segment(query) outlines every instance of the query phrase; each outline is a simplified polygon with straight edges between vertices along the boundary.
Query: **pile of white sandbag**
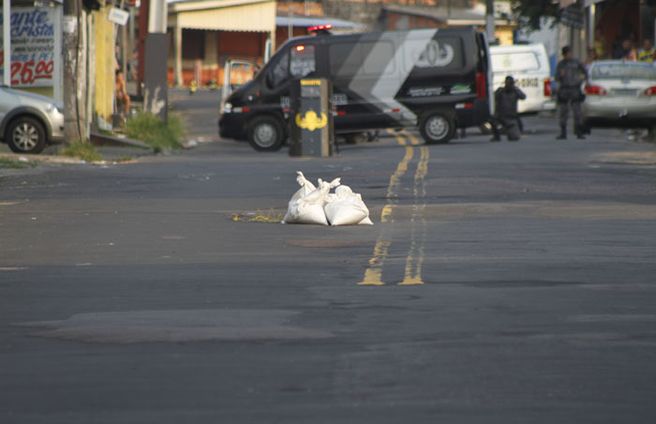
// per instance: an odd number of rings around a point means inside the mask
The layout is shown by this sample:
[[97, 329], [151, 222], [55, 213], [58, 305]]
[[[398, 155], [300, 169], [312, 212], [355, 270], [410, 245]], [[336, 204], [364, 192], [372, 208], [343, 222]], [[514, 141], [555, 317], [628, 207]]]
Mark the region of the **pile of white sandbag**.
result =
[[[350, 187], [341, 184], [341, 179], [337, 178], [330, 182], [318, 179], [317, 187], [304, 177], [302, 171], [297, 171], [297, 181], [301, 188], [290, 199], [287, 212], [282, 222], [288, 224], [350, 225], [374, 225], [369, 216], [369, 211], [362, 200], [361, 195], [352, 191]], [[330, 192], [334, 189], [334, 193]]]

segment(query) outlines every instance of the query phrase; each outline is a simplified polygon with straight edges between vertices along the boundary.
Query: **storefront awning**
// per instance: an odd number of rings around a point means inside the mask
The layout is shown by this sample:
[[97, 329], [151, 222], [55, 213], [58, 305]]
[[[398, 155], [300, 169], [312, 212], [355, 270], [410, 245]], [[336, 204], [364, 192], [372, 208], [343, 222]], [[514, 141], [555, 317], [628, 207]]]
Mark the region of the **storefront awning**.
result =
[[196, 1], [179, 1], [169, 2], [169, 26], [187, 29], [258, 32], [270, 32], [275, 30], [276, 8], [276, 2], [272, 0], [198, 0]]

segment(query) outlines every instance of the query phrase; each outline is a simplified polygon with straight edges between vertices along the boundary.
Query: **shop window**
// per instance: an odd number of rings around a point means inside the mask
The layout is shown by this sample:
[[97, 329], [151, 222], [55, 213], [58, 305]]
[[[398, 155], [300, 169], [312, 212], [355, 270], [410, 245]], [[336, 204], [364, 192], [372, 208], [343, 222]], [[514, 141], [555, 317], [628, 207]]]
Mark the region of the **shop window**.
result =
[[205, 59], [205, 31], [193, 30], [183, 30], [182, 39], [182, 58], [185, 60], [201, 60]]

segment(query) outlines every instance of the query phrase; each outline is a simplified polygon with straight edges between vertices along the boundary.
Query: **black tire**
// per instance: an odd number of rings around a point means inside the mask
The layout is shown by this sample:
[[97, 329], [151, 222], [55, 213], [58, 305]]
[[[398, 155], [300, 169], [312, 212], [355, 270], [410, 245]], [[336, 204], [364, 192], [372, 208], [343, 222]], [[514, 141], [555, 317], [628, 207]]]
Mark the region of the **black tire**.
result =
[[250, 121], [247, 127], [247, 135], [250, 145], [257, 151], [277, 151], [282, 147], [284, 140], [284, 131], [283, 126], [279, 119], [271, 116], [261, 116], [255, 118]]
[[26, 116], [20, 116], [11, 121], [8, 126], [5, 135], [5, 141], [13, 152], [27, 154], [37, 154], [42, 152], [46, 146], [46, 132], [41, 122], [34, 118]]
[[379, 131], [377, 130], [373, 130], [375, 131], [369, 131], [366, 133], [367, 137], [367, 142], [371, 142], [378, 141], [379, 137]]
[[444, 144], [449, 142], [454, 137], [456, 130], [456, 126], [454, 113], [452, 111], [444, 110], [436, 110], [425, 113], [420, 120], [419, 125], [419, 131], [426, 144]]
[[368, 140], [367, 139], [367, 135], [364, 133], [351, 133], [344, 136], [346, 145], [347, 144], [354, 145], [354, 144], [363, 143]]

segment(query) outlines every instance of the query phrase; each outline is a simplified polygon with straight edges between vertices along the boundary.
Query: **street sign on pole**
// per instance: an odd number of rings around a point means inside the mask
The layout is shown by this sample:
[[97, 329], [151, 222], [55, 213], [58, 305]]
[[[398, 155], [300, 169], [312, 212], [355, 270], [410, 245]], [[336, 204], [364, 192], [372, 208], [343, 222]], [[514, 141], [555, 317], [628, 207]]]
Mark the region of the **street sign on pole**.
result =
[[561, 23], [572, 28], [579, 29], [583, 28], [583, 11], [581, 7], [576, 5], [571, 5], [562, 10], [561, 15]]

